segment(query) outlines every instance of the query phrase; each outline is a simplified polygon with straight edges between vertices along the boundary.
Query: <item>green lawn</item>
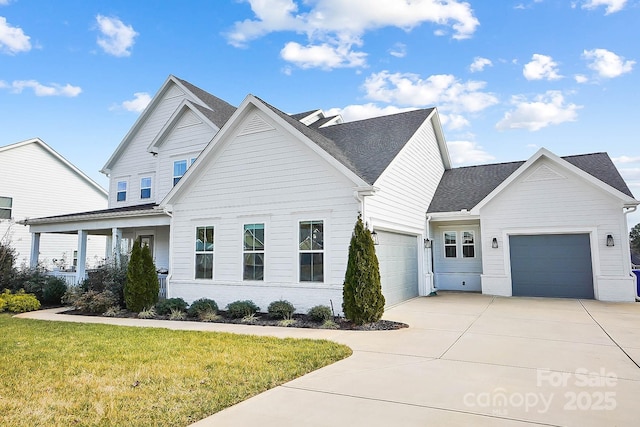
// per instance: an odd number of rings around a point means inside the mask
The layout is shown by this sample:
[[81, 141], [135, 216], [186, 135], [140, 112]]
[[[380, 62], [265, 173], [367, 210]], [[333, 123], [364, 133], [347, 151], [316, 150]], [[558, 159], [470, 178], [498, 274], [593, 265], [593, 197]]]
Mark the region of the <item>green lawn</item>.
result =
[[327, 341], [284, 339], [217, 333], [184, 331], [14, 319], [7, 315], [0, 315], [0, 426], [185, 426], [261, 392], [350, 355], [351, 351], [348, 347]]

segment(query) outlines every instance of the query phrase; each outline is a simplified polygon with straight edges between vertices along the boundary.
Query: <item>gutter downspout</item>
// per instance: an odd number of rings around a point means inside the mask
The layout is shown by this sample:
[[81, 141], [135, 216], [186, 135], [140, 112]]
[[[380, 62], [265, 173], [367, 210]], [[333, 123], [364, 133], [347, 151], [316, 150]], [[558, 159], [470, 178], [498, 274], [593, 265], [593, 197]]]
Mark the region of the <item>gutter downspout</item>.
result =
[[[636, 296], [635, 298], [636, 302], [640, 302], [640, 297], [638, 294], [637, 282], [638, 278], [633, 272], [630, 257], [626, 261], [629, 272], [636, 282], [635, 287], [636, 285]], [[628, 217], [627, 215], [636, 211], [637, 209], [637, 205], [633, 206], [627, 206], [623, 208], [627, 210], [624, 212], [625, 218], [625, 223], [628, 229], [628, 220], [627, 222]], [[628, 232], [625, 240], [628, 247], [629, 246], [628, 235]]]
[[166, 278], [166, 299], [170, 298], [170, 283], [172, 278], [173, 264], [173, 256], [172, 252], [173, 246], [173, 235], [174, 231], [173, 220], [173, 215], [169, 207], [165, 205], [162, 208], [163, 213], [171, 218], [170, 225], [170, 239], [169, 246], [170, 250], [169, 257], [169, 272]]
[[431, 237], [430, 230], [430, 222], [432, 218], [430, 215], [426, 214], [426, 237], [430, 243], [428, 248], [429, 252], [429, 272], [431, 279], [429, 282], [430, 291], [428, 296], [437, 296], [437, 290], [434, 285], [433, 256], [433, 241]]
[[360, 214], [362, 219], [365, 224], [370, 231], [373, 231], [373, 223], [367, 224], [368, 220], [366, 214], [366, 210], [365, 197], [374, 195], [377, 189], [372, 186], [370, 187], [362, 187], [354, 189], [354, 197], [360, 204]]

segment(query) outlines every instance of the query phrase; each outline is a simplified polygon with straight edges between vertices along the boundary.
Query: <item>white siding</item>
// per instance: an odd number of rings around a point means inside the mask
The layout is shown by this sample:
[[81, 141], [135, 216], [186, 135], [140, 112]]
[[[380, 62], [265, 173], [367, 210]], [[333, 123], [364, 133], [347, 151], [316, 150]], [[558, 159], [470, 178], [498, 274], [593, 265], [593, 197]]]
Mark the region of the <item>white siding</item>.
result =
[[[596, 299], [629, 300], [633, 298], [632, 279], [628, 277], [626, 253], [623, 246], [626, 228], [621, 201], [590, 184], [581, 178], [543, 158], [532, 165], [530, 169], [480, 210], [483, 253], [483, 275], [482, 280], [483, 292], [504, 295], [511, 295], [508, 238], [509, 234], [568, 233], [585, 232], [591, 235], [592, 256]], [[612, 234], [616, 242], [614, 247], [606, 247], [606, 234]], [[491, 241], [494, 237], [498, 239], [499, 249], [491, 248]]]
[[[13, 198], [12, 215], [15, 221], [21, 221], [27, 218], [35, 218], [102, 209], [107, 207], [106, 196], [44, 148], [37, 141], [0, 152], [0, 196]], [[73, 259], [73, 251], [77, 249], [77, 235], [43, 235], [40, 246], [40, 259], [45, 267], [51, 268], [53, 259], [66, 259], [66, 267], [70, 267]], [[31, 237], [28, 227], [2, 220], [0, 224], [0, 240], [7, 234], [12, 246], [18, 252], [17, 265], [29, 264]], [[87, 242], [87, 260], [89, 266], [95, 265], [97, 259], [104, 258], [106, 241], [103, 236], [90, 236]]]
[[[202, 297], [214, 298], [222, 307], [237, 299], [252, 299], [265, 310], [270, 302], [281, 298], [288, 299], [302, 312], [317, 304], [329, 305], [331, 299], [337, 312], [341, 311], [342, 286], [347, 261], [349, 240], [358, 212], [359, 204], [354, 197], [354, 184], [306, 146], [264, 115], [263, 120], [272, 126], [274, 130], [239, 136], [230, 135], [199, 167], [202, 174], [194, 175], [192, 182], [186, 182], [185, 192], [173, 206], [172, 241], [172, 263], [169, 296], [186, 298], [189, 302]], [[324, 283], [298, 283], [298, 222], [302, 220], [324, 220], [325, 261]], [[242, 282], [242, 235], [243, 223], [266, 223], [265, 278], [264, 282]], [[215, 226], [214, 280], [194, 280], [194, 251], [196, 226]], [[249, 111], [243, 120], [249, 120], [254, 116]], [[243, 123], [239, 123], [238, 129], [244, 129]]]
[[385, 228], [393, 230], [423, 234], [425, 225], [425, 214], [444, 171], [441, 155], [434, 130], [431, 121], [426, 121], [377, 180], [374, 185], [380, 189], [374, 196], [366, 198], [366, 216], [371, 219], [374, 227], [381, 225]]

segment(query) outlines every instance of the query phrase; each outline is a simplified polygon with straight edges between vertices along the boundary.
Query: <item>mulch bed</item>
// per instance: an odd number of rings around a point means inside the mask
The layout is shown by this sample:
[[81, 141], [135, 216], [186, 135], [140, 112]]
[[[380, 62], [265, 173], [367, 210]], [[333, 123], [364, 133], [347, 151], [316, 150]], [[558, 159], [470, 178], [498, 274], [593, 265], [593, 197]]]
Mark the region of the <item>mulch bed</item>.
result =
[[[296, 323], [285, 326], [281, 324], [279, 319], [270, 319], [266, 313], [256, 313], [255, 319], [250, 322], [243, 322], [242, 319], [235, 319], [227, 317], [225, 311], [218, 311], [220, 317], [216, 320], [208, 323], [222, 323], [251, 325], [288, 327], [322, 329], [322, 323], [311, 320], [306, 314], [294, 314], [293, 318]], [[357, 325], [341, 317], [335, 317], [334, 320], [338, 330], [357, 330], [366, 331], [395, 330], [409, 327], [407, 324], [388, 320], [381, 320], [377, 322], [361, 325]], [[91, 316], [102, 316], [98, 314], [82, 312], [78, 310], [70, 309], [60, 314]], [[124, 310], [115, 317], [121, 318], [137, 318], [137, 313]], [[157, 315], [153, 319], [162, 320], [170, 320], [168, 315], [166, 316]], [[182, 320], [198, 322], [198, 319], [188, 317]]]

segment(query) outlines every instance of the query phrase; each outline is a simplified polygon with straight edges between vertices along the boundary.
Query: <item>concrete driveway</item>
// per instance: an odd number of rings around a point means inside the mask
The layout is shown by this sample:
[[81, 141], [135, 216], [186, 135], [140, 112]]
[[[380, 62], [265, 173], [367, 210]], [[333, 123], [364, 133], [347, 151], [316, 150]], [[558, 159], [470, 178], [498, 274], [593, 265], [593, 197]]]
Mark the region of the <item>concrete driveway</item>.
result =
[[238, 325], [59, 315], [54, 310], [26, 313], [19, 316], [51, 320], [218, 331], [285, 337], [330, 339], [350, 346], [354, 351], [351, 357], [270, 390], [198, 422], [193, 426], [330, 426], [341, 425], [364, 426], [423, 426], [427, 425], [468, 426], [518, 426], [523, 425], [568, 426], [638, 426], [640, 421], [640, 303], [607, 303], [589, 300], [526, 298], [505, 298], [465, 293], [442, 293], [434, 297], [417, 298], [387, 310], [384, 318], [409, 323], [409, 329], [374, 332], [318, 330]]
[[548, 425], [559, 426], [635, 426], [640, 424], [640, 303], [610, 303], [569, 299], [505, 298], [463, 293], [442, 293], [436, 297], [417, 298], [388, 310], [384, 318], [408, 323], [411, 328], [398, 331], [363, 332], [334, 332], [330, 338], [350, 346], [355, 351], [351, 357], [266, 392], [199, 422], [195, 426], [328, 426], [332, 425], [379, 426], [469, 425], [478, 426]]

